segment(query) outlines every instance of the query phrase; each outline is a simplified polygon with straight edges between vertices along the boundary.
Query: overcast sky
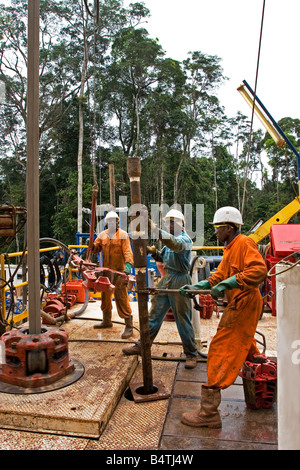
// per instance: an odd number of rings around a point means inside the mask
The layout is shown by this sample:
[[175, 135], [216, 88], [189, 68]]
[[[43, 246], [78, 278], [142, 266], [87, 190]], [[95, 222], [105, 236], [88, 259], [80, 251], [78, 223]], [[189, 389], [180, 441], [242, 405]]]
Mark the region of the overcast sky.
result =
[[[239, 110], [251, 119], [251, 110], [236, 89], [245, 79], [254, 90], [263, 6], [263, 0], [143, 0], [151, 13], [148, 23], [143, 25], [148, 30], [150, 37], [157, 37], [167, 56], [181, 61], [187, 57], [189, 51], [200, 51], [206, 54], [220, 56], [224, 74], [229, 80], [220, 88], [219, 95], [220, 101], [229, 117], [234, 117]], [[300, 118], [299, 79], [300, 63], [299, 59], [300, 39], [299, 29], [300, 15], [300, 0], [266, 0], [265, 4], [262, 40], [258, 74], [257, 95], [276, 121], [284, 117]], [[126, 6], [133, 1], [124, 0]], [[257, 119], [255, 126], [262, 127]]]

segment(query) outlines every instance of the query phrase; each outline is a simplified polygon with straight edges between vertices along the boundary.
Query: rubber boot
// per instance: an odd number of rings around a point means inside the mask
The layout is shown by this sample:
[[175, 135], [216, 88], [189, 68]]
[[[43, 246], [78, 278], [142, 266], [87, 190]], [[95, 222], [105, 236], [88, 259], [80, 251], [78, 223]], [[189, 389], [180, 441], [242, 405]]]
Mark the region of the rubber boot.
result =
[[126, 347], [122, 348], [122, 352], [126, 355], [141, 355], [141, 344], [139, 339], [133, 346]]
[[121, 336], [122, 339], [126, 339], [131, 337], [133, 334], [133, 317], [131, 316], [127, 318], [125, 318], [125, 328], [122, 333]]
[[188, 369], [192, 369], [196, 367], [197, 363], [197, 356], [187, 356], [186, 359], [185, 364], [185, 368]]
[[[133, 346], [122, 348], [122, 352], [126, 355], [141, 355], [141, 345], [140, 338]], [[150, 345], [151, 347], [154, 340], [154, 338], [150, 338]]]
[[94, 327], [96, 329], [110, 328], [114, 325], [113, 324], [111, 320], [112, 316], [112, 312], [110, 311], [108, 312], [103, 312], [103, 320], [99, 323], [95, 324]]
[[201, 403], [200, 410], [196, 411], [183, 413], [181, 417], [181, 422], [189, 426], [197, 427], [221, 428], [222, 424], [218, 408], [220, 404], [221, 400], [221, 391], [218, 389], [210, 389], [202, 386], [201, 393]]

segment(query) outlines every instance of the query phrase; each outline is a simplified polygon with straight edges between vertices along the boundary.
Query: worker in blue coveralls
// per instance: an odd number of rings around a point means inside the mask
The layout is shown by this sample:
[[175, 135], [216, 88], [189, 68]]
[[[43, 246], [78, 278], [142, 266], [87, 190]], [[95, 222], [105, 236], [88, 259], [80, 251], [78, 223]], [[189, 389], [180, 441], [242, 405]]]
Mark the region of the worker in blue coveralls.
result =
[[[186, 356], [185, 368], [190, 369], [194, 368], [197, 363], [198, 350], [196, 346], [194, 332], [192, 324], [192, 306], [191, 299], [184, 297], [179, 294], [180, 287], [190, 283], [190, 274], [189, 276], [192, 242], [184, 229], [184, 217], [182, 213], [175, 209], [171, 209], [164, 218], [164, 222], [169, 226], [170, 233], [160, 229], [149, 219], [149, 229], [158, 236], [164, 246], [160, 252], [154, 247], [147, 247], [148, 253], [151, 253], [155, 260], [164, 263], [164, 269], [166, 273], [162, 278], [157, 285], [157, 289], [178, 289], [178, 293], [160, 293], [153, 295], [149, 315], [149, 327], [150, 343], [152, 344], [160, 329], [166, 315], [171, 307], [182, 343], [184, 352]], [[140, 340], [132, 346], [123, 348], [123, 353], [127, 355], [141, 354], [141, 345]]]

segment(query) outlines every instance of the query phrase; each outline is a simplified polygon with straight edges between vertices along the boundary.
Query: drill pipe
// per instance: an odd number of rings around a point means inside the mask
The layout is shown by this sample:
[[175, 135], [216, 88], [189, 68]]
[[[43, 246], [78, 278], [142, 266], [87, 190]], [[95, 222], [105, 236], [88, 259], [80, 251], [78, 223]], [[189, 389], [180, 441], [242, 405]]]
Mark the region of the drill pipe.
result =
[[[146, 293], [150, 295], [153, 295], [161, 293], [171, 294], [175, 294], [179, 293], [179, 289], [164, 289], [150, 288], [146, 288], [146, 290], [142, 292], [138, 290], [135, 292], [139, 293], [137, 294]], [[205, 294], [210, 294], [211, 290], [187, 290], [187, 291], [191, 296], [201, 294], [207, 295]]]
[[[153, 381], [151, 355], [151, 345], [149, 331], [149, 327], [147, 295], [145, 291], [147, 287], [147, 241], [142, 230], [141, 223], [135, 229], [135, 235], [132, 239], [133, 253], [136, 281], [137, 289], [142, 292], [138, 297], [138, 304], [140, 331], [141, 350], [144, 388], [144, 395], [153, 393]], [[139, 157], [129, 157], [127, 160], [127, 168], [128, 176], [130, 180], [131, 202], [132, 207], [141, 208], [141, 191], [140, 187], [141, 165]], [[131, 216], [132, 223], [137, 217], [141, 217], [141, 213], [137, 213]], [[145, 212], [144, 217], [145, 228], [148, 224], [148, 219]]]

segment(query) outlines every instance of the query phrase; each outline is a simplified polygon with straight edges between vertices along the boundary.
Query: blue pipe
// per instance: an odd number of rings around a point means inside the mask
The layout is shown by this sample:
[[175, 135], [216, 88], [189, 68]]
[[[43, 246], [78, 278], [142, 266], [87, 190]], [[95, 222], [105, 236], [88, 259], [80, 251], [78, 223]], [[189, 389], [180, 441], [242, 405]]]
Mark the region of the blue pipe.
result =
[[276, 122], [268, 111], [249, 85], [246, 80], [243, 80], [243, 82], [252, 95], [259, 104], [276, 128], [280, 134], [284, 139], [289, 147], [297, 157], [297, 165], [298, 181], [300, 181], [300, 155], [288, 138], [284, 133], [280, 127]]

